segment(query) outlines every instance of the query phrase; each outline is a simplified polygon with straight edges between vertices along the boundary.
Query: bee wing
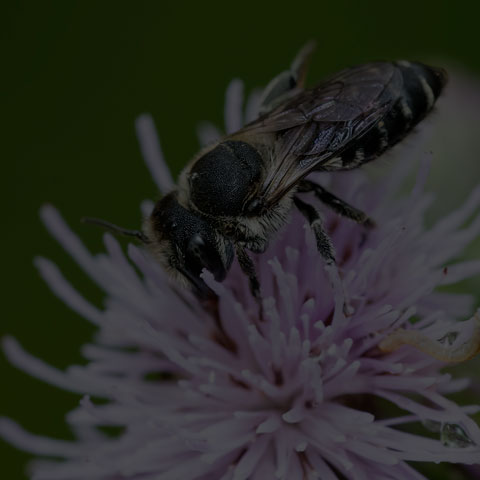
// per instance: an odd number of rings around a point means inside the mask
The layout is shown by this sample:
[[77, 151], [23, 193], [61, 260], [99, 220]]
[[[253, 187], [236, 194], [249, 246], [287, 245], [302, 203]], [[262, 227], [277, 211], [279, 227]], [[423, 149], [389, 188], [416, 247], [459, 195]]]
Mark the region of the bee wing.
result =
[[303, 91], [288, 101], [244, 127], [241, 131], [253, 134], [276, 134], [276, 146], [267, 177], [260, 193], [266, 204], [274, 203], [285, 194], [304, 177], [314, 170], [319, 169], [357, 138], [365, 133], [383, 118], [400, 96], [403, 82], [400, 72], [394, 64], [378, 62], [344, 70], [313, 89]]

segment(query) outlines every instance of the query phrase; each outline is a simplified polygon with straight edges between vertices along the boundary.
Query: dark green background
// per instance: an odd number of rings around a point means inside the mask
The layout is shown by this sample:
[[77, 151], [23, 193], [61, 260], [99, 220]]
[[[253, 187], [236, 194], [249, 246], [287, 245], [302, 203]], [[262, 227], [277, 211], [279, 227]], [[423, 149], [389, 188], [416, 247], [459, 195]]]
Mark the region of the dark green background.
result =
[[[93, 251], [101, 250], [101, 233], [78, 222], [83, 215], [93, 215], [132, 227], [140, 226], [139, 201], [156, 196], [155, 188], [142, 162], [134, 132], [133, 119], [145, 110], [153, 114], [161, 137], [164, 152], [175, 174], [197, 149], [195, 126], [204, 118], [221, 124], [224, 89], [232, 77], [243, 77], [248, 88], [262, 85], [288, 65], [299, 47], [308, 39], [317, 38], [319, 46], [310, 74], [312, 80], [351, 64], [376, 59], [399, 58], [418, 59], [443, 58], [465, 65], [473, 72], [480, 72], [478, 12], [474, 11], [475, 2], [409, 1], [224, 2], [106, 1], [67, 1], [10, 2], [2, 7], [1, 50], [3, 235], [2, 262], [4, 283], [1, 334], [14, 334], [26, 349], [60, 368], [82, 361], [78, 348], [92, 337], [93, 327], [56, 300], [38, 276], [31, 261], [38, 254], [54, 259], [79, 290], [100, 303], [101, 294], [46, 233], [38, 218], [38, 208], [46, 201], [56, 205]], [[0, 413], [16, 419], [32, 432], [69, 438], [62, 416], [77, 404], [79, 397], [50, 387], [8, 366], [1, 357], [2, 388]], [[21, 472], [28, 456], [1, 443], [1, 479], [24, 479]]]

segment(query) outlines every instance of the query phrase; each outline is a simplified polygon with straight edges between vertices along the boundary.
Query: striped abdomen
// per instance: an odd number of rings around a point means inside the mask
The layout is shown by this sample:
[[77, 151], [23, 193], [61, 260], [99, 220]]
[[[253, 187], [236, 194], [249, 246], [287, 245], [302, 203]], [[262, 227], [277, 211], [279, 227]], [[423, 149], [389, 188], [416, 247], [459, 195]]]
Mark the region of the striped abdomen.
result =
[[400, 61], [395, 63], [401, 74], [403, 81], [403, 85], [398, 100], [384, 117], [365, 134], [359, 138], [339, 155], [342, 163], [342, 167], [347, 169], [356, 167], [374, 159], [401, 140], [417, 124], [431, 111], [447, 80], [446, 72], [442, 69], [431, 67], [418, 63]]

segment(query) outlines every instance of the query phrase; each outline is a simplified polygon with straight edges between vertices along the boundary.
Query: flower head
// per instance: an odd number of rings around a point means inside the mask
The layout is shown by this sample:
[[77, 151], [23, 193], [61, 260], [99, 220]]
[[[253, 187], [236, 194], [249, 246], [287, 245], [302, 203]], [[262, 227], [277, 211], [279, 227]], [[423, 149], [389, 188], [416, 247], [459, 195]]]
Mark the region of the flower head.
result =
[[[31, 465], [34, 480], [226, 480], [374, 478], [402, 479], [423, 478], [407, 461], [480, 463], [480, 430], [469, 416], [480, 409], [476, 406], [459, 406], [446, 396], [467, 387], [467, 380], [455, 380], [440, 370], [447, 361], [462, 361], [477, 353], [480, 343], [480, 320], [478, 314], [466, 321], [457, 321], [472, 314], [472, 298], [436, 289], [480, 272], [480, 262], [451, 262], [480, 231], [480, 188], [476, 189], [462, 207], [427, 230], [422, 219], [433, 198], [422, 191], [430, 157], [426, 155], [414, 188], [408, 195], [397, 193], [412, 163], [400, 157], [389, 177], [375, 184], [361, 171], [318, 177], [318, 181], [349, 202], [368, 212], [379, 225], [371, 231], [325, 210], [325, 222], [336, 250], [343, 282], [332, 286], [312, 233], [300, 216], [293, 212], [287, 226], [278, 235], [267, 252], [254, 258], [262, 287], [263, 316], [249, 290], [248, 282], [236, 262], [221, 285], [206, 271], [203, 278], [217, 294], [219, 300], [206, 309], [191, 293], [175, 285], [143, 249], [129, 244], [127, 256], [112, 235], [105, 234], [106, 253], [92, 256], [50, 205], [42, 209], [42, 217], [51, 233], [105, 292], [105, 308], [97, 309], [79, 294], [48, 259], [37, 259], [36, 265], [55, 294], [99, 328], [95, 340], [83, 349], [87, 364], [61, 372], [30, 356], [10, 337], [3, 344], [10, 361], [41, 379], [85, 396], [66, 419], [78, 438], [74, 443], [31, 436], [8, 419], [0, 422], [0, 433], [12, 443], [41, 456], [63, 458], [64, 462], [40, 460]], [[144, 115], [137, 123], [145, 157], [161, 190], [168, 190], [173, 183], [163, 163], [150, 118]], [[227, 92], [226, 123], [228, 133], [242, 125], [240, 82], [234, 81]], [[202, 126], [201, 135], [206, 142], [219, 135], [212, 126]], [[98, 427], [121, 427], [116, 436], [106, 436]], [[412, 434], [403, 426], [418, 422], [424, 431]], [[350, 316], [344, 314], [345, 291], [354, 312]], [[253, 115], [256, 96], [246, 109]], [[144, 204], [145, 214], [152, 208], [150, 203]]]

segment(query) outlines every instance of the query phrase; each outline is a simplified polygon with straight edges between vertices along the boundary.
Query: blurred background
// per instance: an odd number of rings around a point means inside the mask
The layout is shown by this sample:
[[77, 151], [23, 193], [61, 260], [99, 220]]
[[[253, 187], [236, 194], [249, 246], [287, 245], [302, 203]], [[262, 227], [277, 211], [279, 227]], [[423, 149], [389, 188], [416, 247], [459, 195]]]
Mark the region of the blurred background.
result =
[[[79, 222], [86, 215], [104, 218], [133, 229], [141, 225], [139, 205], [144, 198], [157, 198], [156, 189], [143, 163], [135, 136], [134, 119], [141, 113], [150, 112], [155, 119], [165, 155], [175, 176], [198, 148], [196, 126], [205, 119], [222, 125], [225, 88], [233, 77], [243, 78], [247, 90], [264, 85], [289, 64], [298, 50], [309, 38], [319, 41], [309, 76], [310, 84], [346, 66], [378, 59], [409, 59], [435, 63], [454, 71], [451, 87], [426, 129], [431, 129], [423, 149], [435, 152], [430, 187], [437, 192], [436, 217], [458, 205], [480, 178], [478, 137], [480, 116], [480, 56], [478, 52], [478, 14], [475, 2], [419, 1], [386, 2], [382, 1], [251, 2], [89, 1], [14, 1], [2, 6], [1, 53], [2, 137], [3, 253], [2, 268], [4, 272], [3, 306], [0, 335], [13, 334], [29, 352], [60, 368], [83, 361], [79, 349], [93, 335], [93, 327], [58, 301], [43, 283], [32, 264], [37, 254], [53, 259], [80, 292], [100, 305], [103, 296], [45, 231], [37, 212], [46, 201], [56, 205], [74, 230], [80, 234], [91, 251], [102, 251], [102, 232]], [[50, 387], [9, 366], [0, 353], [1, 380], [0, 415], [13, 418], [30, 431], [54, 437], [71, 438], [63, 416], [79, 402], [79, 396]], [[16, 480], [28, 478], [22, 473], [29, 456], [1, 442], [2, 478]], [[430, 478], [471, 478], [444, 465], [424, 470]], [[479, 280], [465, 283], [459, 288], [479, 291]], [[469, 257], [479, 256], [479, 242], [466, 252]], [[472, 370], [475, 361], [462, 368]]]

